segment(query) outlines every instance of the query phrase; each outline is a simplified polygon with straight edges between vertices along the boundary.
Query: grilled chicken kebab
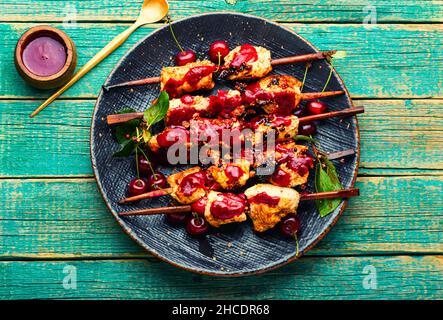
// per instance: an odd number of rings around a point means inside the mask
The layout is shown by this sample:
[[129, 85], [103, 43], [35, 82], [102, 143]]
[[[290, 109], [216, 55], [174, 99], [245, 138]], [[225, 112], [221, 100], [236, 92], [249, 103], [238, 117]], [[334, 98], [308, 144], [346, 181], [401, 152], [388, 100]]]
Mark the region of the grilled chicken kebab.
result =
[[[305, 100], [342, 94], [344, 91], [338, 91], [301, 94], [302, 82], [292, 76], [284, 75], [272, 75], [264, 78], [252, 83], [238, 86], [239, 90], [219, 90], [217, 95], [208, 97], [184, 95], [179, 99], [171, 99], [170, 106], [166, 120], [166, 124], [179, 124], [183, 121], [189, 120], [195, 115], [210, 117], [215, 117], [217, 116], [225, 118], [244, 115], [246, 113], [254, 113], [260, 109], [268, 114], [285, 115], [291, 114], [298, 106], [301, 100]], [[162, 88], [167, 91], [168, 88]]]
[[[248, 141], [255, 146], [255, 140], [260, 135], [265, 138], [269, 138], [270, 133], [275, 133], [275, 141], [279, 142], [288, 140], [295, 137], [298, 132], [299, 119], [296, 115], [282, 116], [269, 115], [262, 117], [252, 119], [248, 122], [232, 118], [224, 119], [197, 118], [188, 122], [187, 127], [174, 125], [167, 127], [161, 132], [151, 137], [148, 143], [148, 147], [155, 153], [162, 151], [167, 151], [168, 148], [178, 143], [182, 143], [189, 148], [192, 146], [204, 143], [213, 145], [217, 145], [226, 142], [233, 144], [238, 143], [243, 144]], [[228, 134], [230, 134], [230, 141], [223, 141], [229, 138]]]
[[[188, 126], [190, 120], [196, 117], [217, 118], [235, 118], [258, 113], [262, 111], [267, 114], [286, 116], [291, 114], [298, 109], [301, 100], [309, 100], [343, 94], [343, 91], [335, 91], [312, 93], [301, 93], [301, 89], [302, 83], [297, 79], [291, 76], [285, 75], [272, 75], [252, 83], [237, 85], [238, 90], [219, 90], [217, 95], [206, 97], [198, 95], [192, 96], [188, 94], [184, 95], [180, 98], [174, 98], [169, 101], [169, 108], [165, 120], [166, 125], [179, 125]], [[134, 117], [142, 117], [142, 113], [135, 113]]]
[[219, 68], [209, 60], [200, 61], [189, 63], [183, 66], [167, 67], [163, 68], [160, 75], [161, 90], [165, 90], [173, 98], [177, 97], [187, 92], [192, 92], [202, 90], [210, 90], [214, 88], [215, 84], [213, 73], [217, 70], [221, 70], [220, 77], [230, 80], [241, 80], [258, 79], [264, 77], [272, 70], [271, 61], [271, 55], [270, 51], [262, 47], [245, 44], [234, 49], [224, 58], [225, 64]]
[[[246, 185], [247, 181], [255, 174], [254, 168], [261, 164], [248, 161], [244, 158], [234, 162], [230, 162], [214, 165], [205, 170], [197, 166], [171, 175], [167, 179], [171, 189], [170, 195], [178, 202], [182, 204], [189, 204], [194, 202], [205, 195], [209, 190], [231, 190], [240, 188]], [[307, 154], [308, 148], [301, 145], [296, 145], [293, 141], [279, 146], [274, 153], [276, 168], [267, 180], [272, 184], [283, 187], [295, 187], [306, 183], [309, 175], [309, 171], [313, 166], [313, 159]], [[259, 161], [269, 161], [266, 154]]]
[[173, 98], [178, 97], [185, 93], [195, 92], [201, 90], [210, 90], [215, 87], [214, 73], [218, 74], [219, 78], [236, 81], [258, 79], [264, 77], [272, 71], [272, 66], [276, 65], [303, 62], [328, 58], [336, 52], [334, 51], [318, 52], [316, 53], [271, 60], [271, 52], [265, 48], [248, 44], [244, 44], [233, 49], [224, 58], [224, 64], [220, 66], [208, 60], [190, 62], [183, 65], [162, 68], [160, 77], [149, 78], [122, 83], [105, 87], [107, 89], [124, 86], [150, 84], [160, 82], [161, 86], [161, 90], [165, 90]]
[[247, 215], [252, 219], [254, 230], [258, 232], [263, 232], [272, 228], [286, 216], [296, 212], [300, 198], [299, 193], [295, 190], [290, 188], [280, 187], [268, 184], [258, 184], [249, 188], [242, 194], [225, 193], [216, 191], [210, 191], [206, 197], [201, 199], [199, 206], [193, 206], [198, 214], [202, 214], [210, 225], [217, 227], [226, 224], [246, 221]]

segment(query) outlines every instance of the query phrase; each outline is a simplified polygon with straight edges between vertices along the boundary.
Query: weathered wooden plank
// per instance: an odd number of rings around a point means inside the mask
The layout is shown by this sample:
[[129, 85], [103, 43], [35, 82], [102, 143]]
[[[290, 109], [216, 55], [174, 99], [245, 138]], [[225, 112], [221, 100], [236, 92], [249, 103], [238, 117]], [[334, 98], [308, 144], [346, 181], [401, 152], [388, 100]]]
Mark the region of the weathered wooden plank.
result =
[[389, 257], [382, 257], [305, 258], [275, 271], [262, 275], [243, 278], [216, 278], [191, 274], [152, 260], [70, 261], [0, 262], [0, 297], [7, 299], [28, 299], [32, 298], [47, 299], [184, 299], [378, 299], [443, 299], [443, 284], [441, 276], [443, 272], [443, 256], [407, 256]]
[[[145, 256], [144, 252], [123, 232], [108, 211], [96, 188], [95, 181], [91, 179], [81, 179], [65, 180], [27, 179], [23, 180], [0, 180], [0, 202], [2, 206], [0, 210], [0, 259], [52, 258], [111, 257]], [[441, 196], [443, 185], [443, 176], [417, 177], [364, 177], [358, 179], [357, 187], [361, 188], [361, 197], [352, 199], [348, 208], [337, 224], [326, 237], [309, 255], [341, 255], [391, 253], [443, 253], [443, 247], [443, 200]]]
[[[74, 100], [68, 101], [62, 100], [56, 102], [41, 115], [33, 119], [28, 118], [29, 113], [38, 105], [38, 101], [0, 101], [0, 164], [0, 177], [75, 176], [92, 176], [89, 147], [89, 134], [90, 122], [94, 101], [90, 100], [84, 101]], [[366, 113], [358, 117], [361, 130], [361, 166], [369, 174], [371, 169], [404, 169], [400, 174], [411, 173], [416, 173], [415, 169], [443, 170], [443, 155], [440, 150], [443, 143], [443, 118], [440, 111], [443, 106], [443, 100], [370, 100], [356, 101], [356, 105], [366, 105]], [[342, 124], [346, 126], [346, 119]]]
[[[358, 23], [363, 22], [370, 12], [376, 12], [378, 22], [397, 22], [401, 21], [438, 22], [443, 20], [442, 1], [413, 0], [399, 1], [374, 0], [370, 2], [372, 6], [366, 0], [344, 1], [322, 0], [310, 0], [302, 2], [291, 0], [249, 0], [229, 1], [236, 4], [232, 5], [222, 0], [208, 0], [204, 1], [190, 0], [169, 0], [171, 15], [176, 18], [186, 17], [191, 15], [219, 11], [234, 11], [262, 16], [274, 20], [288, 22], [353, 22]], [[2, 13], [0, 21], [67, 21], [71, 20], [80, 21], [133, 21], [138, 14], [141, 1], [93, 0], [74, 1], [36, 0], [28, 1], [4, 0], [0, 6]]]
[[[443, 25], [439, 24], [387, 25], [377, 25], [370, 29], [361, 24], [350, 25], [336, 24], [331, 25], [313, 24], [286, 24], [304, 36], [321, 49], [337, 49], [347, 51], [347, 58], [335, 61], [337, 68], [354, 97], [370, 98], [443, 97], [443, 67], [442, 60]], [[13, 50], [20, 35], [33, 24], [15, 23], [0, 24], [0, 39], [3, 45], [0, 50], [2, 67], [2, 76], [0, 80], [0, 98], [47, 97], [49, 92], [34, 90], [25, 85], [13, 66]], [[97, 24], [81, 23], [67, 31], [77, 45], [79, 53], [79, 64], [82, 65], [104, 46], [111, 39], [125, 28], [126, 24]], [[106, 77], [123, 54], [137, 41], [152, 31], [152, 28], [147, 27], [139, 30], [119, 49], [66, 93], [65, 97], [96, 97]], [[299, 66], [301, 73], [304, 66]]]
[[443, 143], [443, 115], [441, 111], [443, 100], [416, 100], [376, 101], [357, 101], [356, 105], [366, 105], [365, 114], [359, 118], [361, 138], [361, 167], [366, 168], [433, 169], [443, 169], [443, 156], [440, 150]]

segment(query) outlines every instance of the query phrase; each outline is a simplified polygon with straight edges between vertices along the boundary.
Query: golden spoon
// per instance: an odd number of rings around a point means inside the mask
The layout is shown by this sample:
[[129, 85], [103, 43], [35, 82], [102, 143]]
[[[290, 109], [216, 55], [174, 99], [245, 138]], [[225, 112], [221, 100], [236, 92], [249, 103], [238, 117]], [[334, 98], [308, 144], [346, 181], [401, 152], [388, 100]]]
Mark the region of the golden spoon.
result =
[[42, 110], [45, 108], [92, 69], [122, 44], [123, 44], [128, 37], [138, 28], [143, 25], [156, 22], [165, 17], [169, 9], [169, 5], [167, 0], [144, 0], [140, 14], [135, 23], [126, 30], [117, 36], [81, 68], [74, 75], [72, 79], [50, 97], [30, 115], [31, 118], [38, 114]]

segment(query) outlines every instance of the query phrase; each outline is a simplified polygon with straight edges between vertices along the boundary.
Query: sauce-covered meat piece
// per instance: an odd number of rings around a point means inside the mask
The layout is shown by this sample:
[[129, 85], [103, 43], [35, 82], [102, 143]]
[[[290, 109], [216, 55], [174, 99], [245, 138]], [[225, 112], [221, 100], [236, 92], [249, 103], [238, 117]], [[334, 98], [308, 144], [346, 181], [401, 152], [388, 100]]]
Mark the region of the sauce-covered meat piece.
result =
[[182, 96], [181, 98], [171, 99], [169, 102], [169, 107], [167, 113], [165, 117], [165, 124], [168, 126], [174, 125], [183, 126], [189, 126], [189, 121], [196, 116], [212, 116], [209, 109], [210, 103], [209, 98], [201, 96], [192, 96], [187, 94]]
[[295, 115], [284, 116], [272, 115], [258, 117], [251, 120], [249, 124], [251, 128], [255, 133], [262, 134], [265, 139], [273, 132], [275, 136], [275, 141], [284, 141], [289, 140], [295, 138], [298, 132], [299, 120]]
[[291, 213], [295, 213], [297, 209], [300, 198], [298, 192], [293, 189], [280, 187], [268, 184], [258, 184], [244, 191], [249, 203], [249, 215], [253, 223], [254, 230], [258, 232], [263, 232], [272, 228], [286, 216]]
[[205, 209], [205, 218], [208, 223], [215, 227], [220, 227], [221, 225], [236, 222], [241, 222], [247, 219], [246, 213], [247, 206], [247, 202], [244, 196], [231, 193], [223, 193], [215, 191], [211, 191], [208, 195], [208, 200]]
[[189, 147], [190, 139], [190, 134], [188, 130], [182, 126], [170, 126], [160, 133], [156, 135], [152, 136], [148, 142], [149, 149], [155, 153], [159, 152], [161, 150], [166, 150], [170, 147], [176, 144], [180, 144], [185, 146], [187, 148]]
[[257, 46], [253, 46], [249, 44], [244, 44], [233, 49], [224, 59], [225, 62], [220, 77], [230, 80], [240, 80], [257, 79], [265, 76], [272, 71], [271, 60], [271, 55], [270, 51], [262, 47]]
[[301, 91], [300, 91], [302, 84], [299, 80], [291, 76], [283, 75], [272, 75], [259, 80], [256, 82], [250, 84], [243, 88], [239, 88], [242, 90], [243, 103], [249, 107], [247, 108], [261, 108], [268, 114], [284, 116], [289, 115], [297, 108], [301, 100]]
[[207, 191], [206, 185], [207, 183], [206, 173], [199, 167], [194, 167], [184, 171], [171, 175], [167, 178], [169, 184], [172, 189], [171, 196], [177, 201], [182, 204], [190, 204], [198, 200], [206, 195]]
[[244, 186], [251, 176], [250, 164], [246, 159], [240, 159], [236, 162], [211, 166], [208, 170], [208, 174], [212, 176], [215, 181], [225, 190], [232, 190]]
[[270, 179], [270, 182], [275, 185], [283, 187], [293, 187], [304, 184], [307, 182], [309, 175], [309, 170], [314, 167], [313, 159], [307, 154], [308, 148], [301, 145], [295, 145], [295, 143], [289, 143], [285, 145], [277, 145], [276, 150], [276, 158], [277, 166], [273, 174]]
[[171, 98], [176, 98], [185, 93], [201, 90], [210, 90], [214, 88], [215, 84], [213, 80], [213, 73], [216, 69], [216, 66], [210, 61], [205, 60], [186, 64], [185, 66], [167, 67], [163, 68], [160, 75], [161, 89], [167, 92]]

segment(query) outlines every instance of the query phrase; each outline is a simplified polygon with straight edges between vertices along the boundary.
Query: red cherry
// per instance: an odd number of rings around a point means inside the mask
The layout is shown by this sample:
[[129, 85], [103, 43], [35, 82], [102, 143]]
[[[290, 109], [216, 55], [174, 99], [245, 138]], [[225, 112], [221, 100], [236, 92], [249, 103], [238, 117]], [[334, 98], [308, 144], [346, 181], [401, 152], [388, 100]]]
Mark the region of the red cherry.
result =
[[189, 134], [190, 136], [189, 130], [181, 126], [172, 126], [170, 127], [169, 127], [157, 136], [157, 141], [160, 147], [164, 148], [168, 148], [175, 144], [176, 143], [180, 142], [181, 143], [187, 143], [189, 140]]
[[190, 50], [186, 50], [186, 51], [179, 52], [175, 57], [175, 61], [177, 66], [183, 66], [189, 63], [197, 61], [196, 60], [196, 55], [194, 51]]
[[294, 236], [296, 236], [299, 231], [300, 227], [300, 220], [295, 216], [289, 216], [289, 217], [283, 220], [280, 225], [280, 230], [282, 235], [289, 238], [294, 238]]
[[186, 214], [180, 213], [168, 213], [170, 214], [166, 214], [166, 218], [170, 223], [175, 224], [184, 224], [184, 223], [188, 217]]
[[317, 131], [316, 126], [313, 124], [305, 124], [299, 127], [299, 134], [303, 135], [308, 136], [315, 134]]
[[155, 190], [162, 189], [166, 188], [167, 184], [167, 180], [165, 176], [161, 173], [159, 172], [155, 172], [155, 174], [152, 174], [148, 176], [147, 180], [148, 188], [151, 190]]
[[309, 103], [308, 101], [307, 107], [309, 111], [309, 113], [315, 115], [325, 113], [327, 109], [327, 107], [326, 103], [319, 101], [310, 101]]
[[191, 205], [192, 209], [193, 212], [197, 213], [200, 217], [204, 217], [205, 210], [208, 199], [207, 197], [203, 197], [195, 202]]
[[136, 179], [131, 180], [128, 187], [128, 192], [130, 196], [134, 196], [142, 194], [147, 192], [148, 190], [148, 185], [146, 180], [142, 178], [140, 179], [134, 178]]
[[224, 41], [216, 41], [211, 45], [208, 53], [212, 62], [217, 63], [218, 63], [219, 59], [219, 54], [222, 61], [229, 52], [230, 51], [228, 43]]
[[294, 115], [298, 117], [302, 117], [305, 113], [305, 109], [307, 108], [303, 107], [305, 106], [299, 105], [297, 109], [294, 111]]
[[152, 172], [151, 165], [154, 169], [156, 166], [156, 165], [153, 161], [149, 159], [149, 162], [143, 155], [139, 155], [138, 158], [138, 163], [139, 173], [143, 176], [148, 176], [152, 174]]
[[209, 225], [204, 218], [197, 216], [198, 217], [193, 217], [186, 221], [186, 231], [192, 236], [201, 236], [207, 233], [209, 229]]

